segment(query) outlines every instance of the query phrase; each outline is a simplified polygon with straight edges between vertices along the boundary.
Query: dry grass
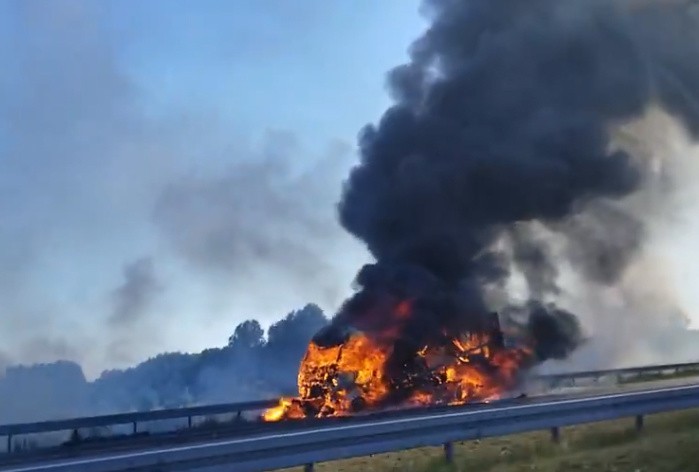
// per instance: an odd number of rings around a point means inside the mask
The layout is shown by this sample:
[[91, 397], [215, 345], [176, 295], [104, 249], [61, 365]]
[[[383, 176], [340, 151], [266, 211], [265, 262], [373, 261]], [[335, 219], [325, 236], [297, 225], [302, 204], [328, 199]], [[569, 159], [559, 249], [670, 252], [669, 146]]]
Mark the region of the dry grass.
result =
[[561, 444], [552, 444], [548, 432], [537, 432], [461, 443], [455, 446], [455, 466], [444, 465], [442, 448], [425, 448], [320, 464], [315, 467], [318, 472], [462, 472], [513, 472], [528, 471], [551, 472], [575, 471], [642, 472], [699, 472], [699, 409], [648, 416], [644, 431], [638, 435], [634, 429], [633, 418], [566, 428], [561, 431]]
[[656, 380], [673, 379], [682, 379], [695, 377], [699, 376], [699, 371], [694, 369], [687, 370], [680, 370], [679, 372], [650, 374], [643, 374], [636, 376], [622, 379], [619, 383], [624, 384], [642, 383], [656, 381]]

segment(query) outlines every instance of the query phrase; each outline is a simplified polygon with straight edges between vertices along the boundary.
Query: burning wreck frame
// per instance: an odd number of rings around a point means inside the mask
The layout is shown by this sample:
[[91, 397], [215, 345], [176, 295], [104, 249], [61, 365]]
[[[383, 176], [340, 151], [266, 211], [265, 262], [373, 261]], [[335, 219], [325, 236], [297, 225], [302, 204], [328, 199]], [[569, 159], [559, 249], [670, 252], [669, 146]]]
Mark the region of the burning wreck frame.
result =
[[[299, 396], [295, 398], [282, 398], [278, 406], [268, 410], [263, 417], [268, 421], [312, 417], [343, 416], [399, 406], [432, 405], [445, 404], [454, 405], [497, 398], [517, 385], [520, 370], [531, 358], [532, 350], [525, 347], [507, 348], [497, 312], [488, 315], [488, 325], [484, 331], [451, 338], [445, 334], [441, 342], [411, 350], [389, 333], [368, 333], [354, 329], [344, 329], [340, 334], [335, 326], [320, 332], [310, 344], [299, 369], [298, 382]], [[402, 301], [395, 308], [395, 313], [402, 318], [410, 317], [410, 305]]]

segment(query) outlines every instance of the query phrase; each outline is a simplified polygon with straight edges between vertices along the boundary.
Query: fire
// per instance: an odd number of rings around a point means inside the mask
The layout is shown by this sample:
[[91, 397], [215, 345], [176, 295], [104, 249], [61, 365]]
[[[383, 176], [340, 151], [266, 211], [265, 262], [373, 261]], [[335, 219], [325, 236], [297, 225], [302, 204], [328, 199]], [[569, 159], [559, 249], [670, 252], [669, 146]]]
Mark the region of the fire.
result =
[[342, 342], [326, 347], [312, 341], [301, 363], [298, 375], [298, 398], [282, 398], [279, 405], [266, 411], [262, 419], [269, 421], [315, 417], [344, 416], [393, 406], [444, 405], [457, 405], [477, 401], [488, 401], [498, 397], [516, 385], [518, 372], [532, 355], [528, 348], [508, 348], [504, 346], [498, 322], [491, 330], [449, 338], [446, 334], [443, 341], [406, 350], [398, 341], [403, 328], [410, 319], [412, 308], [410, 301], [400, 301], [393, 306], [393, 324], [385, 328], [372, 331], [358, 330], [349, 331]]
[[367, 407], [376, 406], [388, 392], [390, 387], [384, 376], [383, 368], [390, 352], [363, 334], [355, 334], [344, 344], [327, 348], [321, 348], [314, 343], [310, 344], [299, 371], [298, 378], [299, 399], [283, 398], [278, 406], [267, 411], [264, 415], [265, 421], [275, 421], [286, 418], [305, 418], [309, 409], [314, 411], [314, 416], [332, 416], [352, 411], [358, 407], [358, 402]]
[[272, 422], [281, 420], [285, 415], [292, 407], [292, 399], [288, 398], [281, 398], [278, 406], [269, 409], [264, 413], [263, 418], [265, 421]]

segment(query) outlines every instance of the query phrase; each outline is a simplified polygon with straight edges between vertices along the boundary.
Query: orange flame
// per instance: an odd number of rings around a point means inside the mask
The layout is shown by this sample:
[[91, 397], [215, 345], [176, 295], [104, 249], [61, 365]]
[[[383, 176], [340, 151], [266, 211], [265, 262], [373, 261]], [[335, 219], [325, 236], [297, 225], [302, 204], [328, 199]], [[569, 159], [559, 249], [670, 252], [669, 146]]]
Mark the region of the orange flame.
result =
[[[311, 342], [301, 363], [298, 375], [298, 398], [282, 398], [279, 405], [265, 412], [262, 419], [269, 421], [310, 417], [345, 416], [361, 411], [378, 409], [399, 397], [402, 404], [413, 405], [448, 404], [455, 405], [476, 401], [488, 401], [498, 397], [514, 386], [518, 373], [531, 354], [528, 348], [507, 348], [494, 342], [491, 333], [468, 333], [441, 344], [424, 346], [416, 352], [410, 366], [397, 377], [389, 374], [387, 363], [393, 351], [396, 332], [393, 328], [373, 335], [358, 331], [354, 333], [342, 344], [325, 348]], [[397, 326], [412, 315], [411, 301], [400, 301], [393, 309]]]

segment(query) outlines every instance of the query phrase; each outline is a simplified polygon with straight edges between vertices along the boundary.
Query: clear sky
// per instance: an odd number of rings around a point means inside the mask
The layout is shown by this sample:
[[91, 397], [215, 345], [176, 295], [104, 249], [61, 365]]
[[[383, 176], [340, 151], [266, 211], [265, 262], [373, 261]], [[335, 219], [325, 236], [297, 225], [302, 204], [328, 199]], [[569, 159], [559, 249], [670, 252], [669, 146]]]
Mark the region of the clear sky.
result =
[[[106, 367], [126, 366], [163, 350], [191, 351], [223, 344], [237, 323], [252, 316], [267, 324], [310, 301], [331, 312], [349, 292], [353, 273], [368, 257], [364, 248], [338, 228], [334, 209], [345, 173], [355, 159], [355, 137], [363, 125], [376, 120], [390, 102], [385, 86], [385, 71], [407, 60], [407, 47], [425, 26], [416, 0], [0, 0], [0, 249], [0, 363], [44, 361], [66, 358], [80, 361], [91, 376]], [[677, 266], [681, 296], [690, 307], [696, 304], [696, 224], [679, 238], [666, 238], [668, 258]]]
[[384, 81], [386, 70], [406, 60], [408, 44], [424, 28], [415, 0], [262, 0], [152, 0], [86, 1], [77, 0], [1, 0], [0, 11], [0, 212], [0, 358], [23, 361], [43, 361], [63, 357], [80, 360], [91, 375], [103, 367], [126, 365], [163, 350], [195, 350], [224, 343], [238, 321], [254, 316], [266, 324], [312, 300], [331, 311], [348, 292], [354, 271], [367, 257], [363, 247], [339, 230], [333, 213], [343, 177], [354, 159], [355, 135], [364, 124], [376, 120], [389, 102]]

